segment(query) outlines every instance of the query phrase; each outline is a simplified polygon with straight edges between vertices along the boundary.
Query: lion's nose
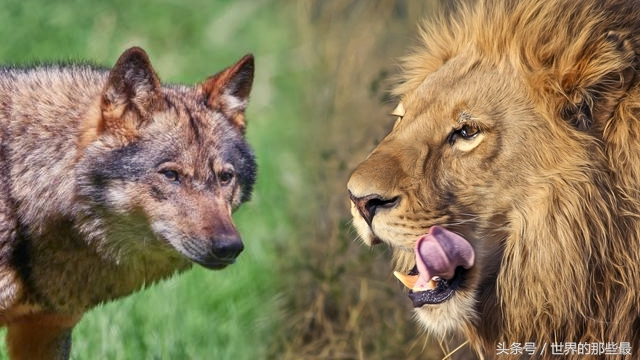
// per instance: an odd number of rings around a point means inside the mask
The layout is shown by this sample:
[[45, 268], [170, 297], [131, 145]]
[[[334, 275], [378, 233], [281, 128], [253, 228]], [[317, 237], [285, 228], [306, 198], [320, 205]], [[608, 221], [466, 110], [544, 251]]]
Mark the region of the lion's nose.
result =
[[399, 201], [399, 197], [395, 197], [388, 199], [383, 198], [381, 195], [376, 194], [372, 194], [362, 197], [356, 197], [349, 191], [350, 198], [356, 207], [358, 211], [363, 218], [369, 226], [371, 226], [373, 218], [379, 209], [391, 208], [397, 205]]

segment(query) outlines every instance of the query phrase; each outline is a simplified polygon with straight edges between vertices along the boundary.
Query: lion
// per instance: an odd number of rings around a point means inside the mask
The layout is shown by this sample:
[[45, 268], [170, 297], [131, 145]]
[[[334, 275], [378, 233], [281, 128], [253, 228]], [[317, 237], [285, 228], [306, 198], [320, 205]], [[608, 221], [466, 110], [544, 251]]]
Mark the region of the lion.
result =
[[432, 19], [421, 28], [419, 45], [402, 61], [402, 75], [393, 93], [400, 98], [393, 129], [355, 170], [348, 183], [354, 226], [366, 244], [386, 243], [393, 248], [398, 277], [407, 287], [419, 322], [430, 333], [439, 337], [454, 333], [463, 334], [480, 357], [493, 358], [503, 354], [547, 359], [561, 353], [568, 359], [591, 356], [610, 359], [640, 353], [640, 75], [640, 1], [606, 0], [555, 1], [537, 0], [478, 0]]

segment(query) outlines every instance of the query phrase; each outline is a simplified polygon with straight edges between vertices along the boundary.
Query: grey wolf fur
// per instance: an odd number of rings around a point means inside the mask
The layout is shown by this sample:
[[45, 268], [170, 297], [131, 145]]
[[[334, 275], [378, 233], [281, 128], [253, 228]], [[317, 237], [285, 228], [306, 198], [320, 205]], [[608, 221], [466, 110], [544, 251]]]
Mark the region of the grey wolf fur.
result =
[[65, 359], [69, 357], [71, 331], [85, 312], [98, 304], [125, 296], [149, 284], [189, 268], [193, 262], [212, 269], [221, 269], [232, 263], [244, 247], [231, 218], [232, 211], [249, 198], [255, 181], [256, 165], [252, 151], [244, 139], [246, 107], [253, 80], [254, 62], [251, 55], [195, 86], [161, 85], [144, 50], [133, 47], [123, 53], [111, 71], [84, 65], [55, 65], [30, 68], [0, 68], [0, 325], [8, 326], [7, 339], [11, 359]]

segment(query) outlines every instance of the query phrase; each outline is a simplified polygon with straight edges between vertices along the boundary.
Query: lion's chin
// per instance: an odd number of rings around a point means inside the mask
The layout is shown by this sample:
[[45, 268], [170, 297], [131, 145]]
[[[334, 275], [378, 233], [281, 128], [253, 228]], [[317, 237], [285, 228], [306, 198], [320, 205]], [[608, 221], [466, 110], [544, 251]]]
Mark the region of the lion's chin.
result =
[[465, 329], [475, 322], [477, 314], [474, 310], [474, 298], [465, 292], [456, 292], [453, 296], [443, 303], [435, 304], [427, 304], [415, 309], [416, 318], [425, 331], [437, 338], [454, 333], [459, 333], [461, 329]]

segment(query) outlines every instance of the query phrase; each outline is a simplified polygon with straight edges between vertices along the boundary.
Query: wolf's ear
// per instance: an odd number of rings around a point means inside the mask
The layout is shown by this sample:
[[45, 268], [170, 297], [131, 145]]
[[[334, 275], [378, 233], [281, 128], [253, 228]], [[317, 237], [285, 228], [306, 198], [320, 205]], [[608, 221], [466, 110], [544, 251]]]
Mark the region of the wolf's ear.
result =
[[586, 131], [595, 126], [604, 127], [606, 123], [613, 115], [621, 99], [634, 81], [636, 64], [636, 55], [628, 40], [621, 34], [611, 31], [593, 45], [582, 52], [581, 57], [573, 66], [565, 70], [560, 79], [560, 85], [568, 101], [560, 109], [561, 116], [570, 124], [579, 130]]
[[140, 121], [147, 118], [150, 113], [162, 107], [161, 84], [152, 67], [145, 51], [138, 47], [133, 47], [123, 52], [110, 72], [101, 97], [101, 109], [104, 123], [103, 128], [123, 126], [125, 111], [133, 110], [137, 113], [136, 120]]
[[206, 99], [206, 104], [214, 110], [219, 111], [226, 115], [232, 124], [244, 134], [246, 124], [244, 113], [247, 107], [248, 99], [252, 86], [254, 75], [254, 59], [252, 55], [248, 53], [234, 65], [206, 79], [201, 85], [202, 90]]

